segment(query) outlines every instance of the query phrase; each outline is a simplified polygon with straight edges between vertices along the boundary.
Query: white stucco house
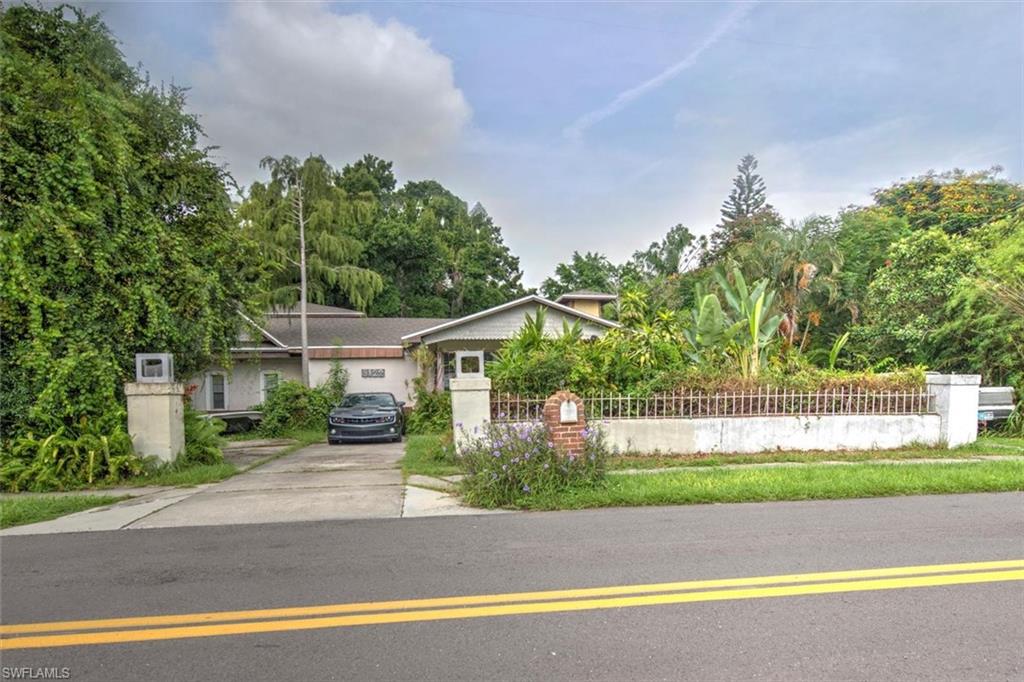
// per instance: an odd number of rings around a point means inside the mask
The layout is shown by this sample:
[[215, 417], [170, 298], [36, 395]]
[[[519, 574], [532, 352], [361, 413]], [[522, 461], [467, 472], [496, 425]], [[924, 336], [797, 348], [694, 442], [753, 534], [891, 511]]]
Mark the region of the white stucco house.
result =
[[[613, 295], [587, 291], [565, 294], [554, 302], [534, 294], [457, 319], [417, 318], [371, 318], [355, 310], [311, 304], [307, 308], [311, 382], [318, 385], [326, 379], [333, 360], [339, 360], [349, 373], [349, 392], [376, 391], [393, 393], [397, 399], [413, 402], [413, 381], [422, 371], [412, 353], [422, 344], [434, 352], [436, 365], [427, 380], [434, 390], [444, 390], [454, 372], [455, 351], [476, 350], [492, 353], [523, 326], [526, 314], [535, 315], [538, 308], [546, 309], [545, 331], [552, 336], [561, 333], [564, 322], [580, 324], [585, 336], [597, 337], [619, 324], [600, 316], [601, 305], [616, 299]], [[189, 380], [194, 408], [209, 412], [245, 411], [262, 402], [268, 392], [281, 380], [301, 380], [301, 349], [298, 308], [269, 312], [259, 324], [249, 321], [257, 334], [243, 336], [231, 351], [233, 363], [230, 368], [215, 366]]]

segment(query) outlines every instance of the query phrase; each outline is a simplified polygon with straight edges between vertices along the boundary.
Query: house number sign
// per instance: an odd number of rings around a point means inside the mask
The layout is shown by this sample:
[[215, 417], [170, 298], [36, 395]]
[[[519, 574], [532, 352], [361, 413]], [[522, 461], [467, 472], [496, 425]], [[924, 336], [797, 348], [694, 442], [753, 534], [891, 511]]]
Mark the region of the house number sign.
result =
[[569, 400], [561, 401], [560, 410], [560, 423], [578, 423], [578, 414], [576, 402]]
[[361, 374], [362, 378], [385, 378], [385, 368], [365, 368], [361, 370]]

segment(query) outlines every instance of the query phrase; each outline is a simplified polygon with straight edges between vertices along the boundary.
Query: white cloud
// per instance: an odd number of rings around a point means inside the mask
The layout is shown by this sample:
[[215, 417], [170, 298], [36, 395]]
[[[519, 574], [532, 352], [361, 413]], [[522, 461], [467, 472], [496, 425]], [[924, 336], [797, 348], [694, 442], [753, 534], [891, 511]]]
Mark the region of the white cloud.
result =
[[579, 140], [587, 130], [595, 124], [606, 119], [620, 111], [632, 102], [649, 92], [658, 89], [684, 71], [695, 65], [701, 54], [713, 46], [744, 17], [753, 8], [753, 3], [743, 3], [738, 5], [682, 60], [673, 64], [655, 76], [618, 94], [608, 105], [584, 114], [564, 129], [563, 135], [570, 140]]
[[406, 172], [415, 172], [454, 146], [471, 117], [471, 109], [454, 81], [451, 61], [408, 27], [394, 20], [380, 25], [367, 15], [337, 15], [320, 3], [233, 4], [223, 25], [214, 32], [212, 58], [197, 69], [192, 101], [210, 138], [222, 148], [220, 154], [231, 162], [231, 170], [241, 183], [260, 177], [257, 162], [264, 156], [321, 154], [338, 165], [368, 152], [393, 161]]

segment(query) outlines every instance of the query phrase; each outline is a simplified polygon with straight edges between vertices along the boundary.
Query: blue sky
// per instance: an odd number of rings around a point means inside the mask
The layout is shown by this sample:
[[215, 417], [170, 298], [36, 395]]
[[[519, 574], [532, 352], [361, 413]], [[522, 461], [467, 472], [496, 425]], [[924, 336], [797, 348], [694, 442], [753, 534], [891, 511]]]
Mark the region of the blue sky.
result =
[[394, 161], [400, 180], [434, 177], [471, 203], [480, 201], [504, 229], [505, 239], [523, 262], [526, 285], [535, 285], [574, 250], [598, 250], [619, 262], [681, 222], [700, 234], [712, 229], [741, 155], [756, 153], [772, 202], [788, 219], [835, 212], [844, 205], [869, 202], [871, 189], [932, 169], [1004, 167], [1004, 176], [1024, 181], [1024, 3], [439, 3], [335, 3], [214, 4], [210, 3], [88, 4], [104, 14], [130, 62], [141, 61], [155, 79], [190, 86], [190, 101], [235, 177], [244, 184], [260, 177], [256, 162], [263, 155], [322, 153], [339, 166], [369, 151]]

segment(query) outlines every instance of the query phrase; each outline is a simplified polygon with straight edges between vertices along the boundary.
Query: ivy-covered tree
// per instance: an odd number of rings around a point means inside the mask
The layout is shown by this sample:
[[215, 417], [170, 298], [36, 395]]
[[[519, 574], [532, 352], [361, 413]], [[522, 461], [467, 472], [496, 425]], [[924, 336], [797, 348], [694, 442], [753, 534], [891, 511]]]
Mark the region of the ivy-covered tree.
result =
[[253, 242], [237, 224], [225, 186], [224, 172], [199, 144], [201, 131], [195, 117], [187, 112], [182, 90], [154, 88], [124, 61], [111, 34], [98, 18], [68, 7], [50, 9], [17, 5], [0, 10], [0, 177], [0, 337], [0, 419], [4, 439], [29, 429], [79, 428], [82, 418], [115, 428], [122, 415], [121, 383], [133, 376], [135, 352], [174, 352], [177, 375], [186, 376], [225, 356], [237, 337], [240, 309], [256, 313], [262, 273]]

